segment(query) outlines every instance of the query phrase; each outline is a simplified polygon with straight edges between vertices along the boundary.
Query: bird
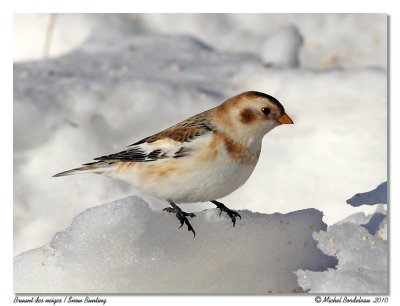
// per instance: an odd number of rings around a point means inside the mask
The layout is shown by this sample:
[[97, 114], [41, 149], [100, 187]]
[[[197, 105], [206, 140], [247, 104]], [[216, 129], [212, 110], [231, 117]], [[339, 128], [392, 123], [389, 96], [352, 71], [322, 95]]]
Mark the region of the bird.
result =
[[246, 91], [230, 98], [221, 104], [191, 117], [155, 134], [134, 143], [119, 152], [95, 158], [90, 162], [74, 169], [55, 174], [54, 177], [58, 177], [76, 174], [94, 173], [125, 181], [145, 193], [168, 202], [170, 206], [162, 210], [175, 214], [180, 223], [180, 228], [185, 224], [188, 230], [195, 236], [195, 231], [188, 218], [194, 218], [196, 214], [184, 212], [177, 204], [204, 202], [210, 202], [217, 206], [220, 216], [224, 211], [230, 218], [234, 227], [236, 223], [236, 218], [242, 218], [239, 213], [230, 209], [218, 200], [230, 194], [243, 185], [251, 175], [259, 159], [264, 135], [279, 125], [294, 123], [292, 119], [287, 115], [283, 106], [277, 99], [270, 95], [256, 91]]

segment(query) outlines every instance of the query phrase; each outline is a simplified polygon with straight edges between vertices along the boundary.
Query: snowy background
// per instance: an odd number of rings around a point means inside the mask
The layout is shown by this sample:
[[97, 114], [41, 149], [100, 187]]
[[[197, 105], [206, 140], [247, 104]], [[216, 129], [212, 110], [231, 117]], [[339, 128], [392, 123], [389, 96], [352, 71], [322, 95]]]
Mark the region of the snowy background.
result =
[[[52, 15], [14, 15], [14, 255], [14, 289], [19, 292], [154, 292], [282, 293], [303, 292], [387, 292], [387, 223], [386, 219], [387, 141], [387, 15], [367, 14], [238, 14]], [[282, 102], [296, 125], [279, 127], [265, 137], [261, 157], [255, 172], [244, 186], [221, 201], [230, 207], [242, 211], [243, 218], [233, 230], [227, 218], [220, 219], [210, 204], [185, 205], [185, 211], [203, 211], [192, 221], [197, 233], [195, 240], [186, 230], [178, 230], [175, 217], [159, 212], [167, 204], [142, 194], [124, 183], [95, 175], [86, 175], [54, 179], [52, 175], [90, 161], [94, 157], [108, 154], [194, 114], [215, 106], [231, 96], [246, 90], [257, 90], [273, 95]]]

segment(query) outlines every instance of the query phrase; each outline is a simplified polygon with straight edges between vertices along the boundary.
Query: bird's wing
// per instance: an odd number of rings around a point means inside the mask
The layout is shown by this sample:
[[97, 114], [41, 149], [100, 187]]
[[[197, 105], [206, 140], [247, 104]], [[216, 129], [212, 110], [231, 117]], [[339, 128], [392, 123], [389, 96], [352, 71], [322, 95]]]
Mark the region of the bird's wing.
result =
[[192, 117], [173, 126], [163, 131], [141, 140], [131, 145], [125, 150], [117, 153], [96, 158], [94, 160], [104, 161], [111, 160], [134, 162], [148, 162], [168, 158], [180, 158], [188, 155], [195, 147], [190, 143], [200, 137], [213, 132], [215, 129], [210, 120], [209, 113], [208, 111]]

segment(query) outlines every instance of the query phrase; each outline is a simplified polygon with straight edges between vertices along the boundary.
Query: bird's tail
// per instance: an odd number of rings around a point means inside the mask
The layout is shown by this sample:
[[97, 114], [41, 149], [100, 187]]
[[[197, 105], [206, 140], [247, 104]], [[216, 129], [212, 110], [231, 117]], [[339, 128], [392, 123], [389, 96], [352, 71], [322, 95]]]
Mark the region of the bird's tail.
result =
[[114, 162], [112, 161], [98, 161], [100, 162], [95, 162], [84, 164], [82, 167], [76, 168], [53, 175], [53, 177], [57, 177], [71, 175], [77, 174], [94, 173], [98, 173], [98, 174], [106, 172], [111, 166]]

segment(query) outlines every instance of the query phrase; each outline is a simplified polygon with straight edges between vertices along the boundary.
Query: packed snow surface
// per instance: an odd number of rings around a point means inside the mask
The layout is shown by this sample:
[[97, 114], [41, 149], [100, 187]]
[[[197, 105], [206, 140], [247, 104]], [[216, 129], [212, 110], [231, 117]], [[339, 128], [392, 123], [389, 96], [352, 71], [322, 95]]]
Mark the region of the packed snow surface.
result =
[[184, 228], [178, 229], [179, 223], [173, 214], [153, 211], [143, 200], [135, 196], [85, 210], [74, 219], [71, 226], [55, 235], [51, 241], [43, 247], [23, 253], [14, 259], [14, 288], [16, 292], [60, 293], [64, 292], [107, 293], [285, 293], [301, 292], [294, 273], [298, 269], [321, 271], [334, 266], [336, 259], [323, 254], [317, 247], [312, 233], [327, 229], [322, 220], [322, 213], [314, 209], [301, 210], [287, 214], [274, 214], [270, 215], [241, 211], [242, 219], [233, 227], [230, 219], [225, 215], [220, 216], [216, 208], [200, 212], [191, 221], [197, 232], [196, 238]]

